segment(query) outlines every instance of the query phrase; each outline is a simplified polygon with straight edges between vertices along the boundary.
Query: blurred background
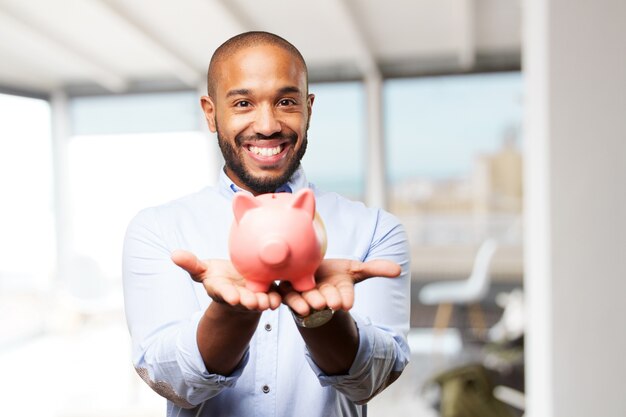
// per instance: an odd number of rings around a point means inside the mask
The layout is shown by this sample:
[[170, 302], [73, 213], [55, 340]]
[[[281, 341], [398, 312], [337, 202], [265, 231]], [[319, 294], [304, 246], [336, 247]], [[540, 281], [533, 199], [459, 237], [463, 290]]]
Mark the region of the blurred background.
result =
[[[164, 416], [165, 401], [149, 390], [132, 369], [121, 291], [121, 255], [124, 230], [135, 212], [214, 184], [222, 163], [214, 136], [208, 131], [198, 101], [206, 89], [205, 74], [213, 50], [231, 36], [246, 30], [267, 30], [283, 36], [301, 50], [310, 69], [311, 92], [316, 96], [304, 165], [308, 179], [323, 188], [393, 212], [406, 227], [412, 250], [411, 365], [394, 385], [370, 403], [370, 416], [445, 416], [624, 416], [626, 405], [621, 395], [626, 363], [617, 353], [626, 349], [625, 331], [616, 326], [625, 309], [617, 299], [625, 290], [625, 227], [626, 131], [626, 7], [618, 0], [570, 7], [559, 1], [488, 0], [390, 1], [326, 0], [313, 3], [228, 0], [0, 0], [0, 366], [4, 416]], [[594, 379], [608, 381], [606, 390], [597, 389]]]

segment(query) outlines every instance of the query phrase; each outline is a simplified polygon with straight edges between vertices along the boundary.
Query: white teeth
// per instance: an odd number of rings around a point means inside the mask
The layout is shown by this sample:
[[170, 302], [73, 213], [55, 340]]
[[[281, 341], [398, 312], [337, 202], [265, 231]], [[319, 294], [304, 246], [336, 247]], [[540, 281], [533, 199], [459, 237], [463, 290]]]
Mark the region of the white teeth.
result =
[[272, 148], [262, 148], [254, 146], [249, 146], [249, 150], [254, 153], [261, 156], [271, 156], [276, 155], [281, 152], [281, 147], [280, 145]]

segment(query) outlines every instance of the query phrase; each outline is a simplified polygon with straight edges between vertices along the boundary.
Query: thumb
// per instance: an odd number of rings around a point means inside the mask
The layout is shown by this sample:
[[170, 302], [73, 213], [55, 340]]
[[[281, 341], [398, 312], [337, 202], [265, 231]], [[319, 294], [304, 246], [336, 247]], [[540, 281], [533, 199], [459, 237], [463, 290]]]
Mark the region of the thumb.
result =
[[401, 272], [401, 267], [397, 263], [387, 260], [379, 259], [365, 262], [361, 264], [360, 270], [357, 274], [358, 281], [361, 281], [373, 277], [387, 277], [391, 278], [399, 276]]
[[202, 275], [206, 272], [207, 268], [205, 264], [198, 259], [194, 254], [188, 251], [184, 250], [176, 250], [171, 253], [171, 258], [174, 263], [189, 273], [192, 279], [201, 283], [203, 279]]

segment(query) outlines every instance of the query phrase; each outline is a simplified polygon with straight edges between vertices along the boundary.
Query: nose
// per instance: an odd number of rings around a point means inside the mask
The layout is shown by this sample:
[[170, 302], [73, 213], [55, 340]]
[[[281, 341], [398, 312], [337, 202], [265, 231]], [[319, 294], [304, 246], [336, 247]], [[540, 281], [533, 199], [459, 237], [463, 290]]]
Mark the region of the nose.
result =
[[260, 249], [259, 255], [262, 262], [269, 266], [280, 266], [290, 257], [290, 249], [288, 245], [284, 240], [274, 237], [276, 238], [271, 238], [262, 245]]
[[255, 133], [260, 134], [264, 136], [270, 136], [276, 133], [281, 131], [281, 125], [279, 121], [275, 116], [274, 112], [274, 108], [271, 106], [262, 106], [258, 108], [256, 117], [254, 125], [254, 129]]

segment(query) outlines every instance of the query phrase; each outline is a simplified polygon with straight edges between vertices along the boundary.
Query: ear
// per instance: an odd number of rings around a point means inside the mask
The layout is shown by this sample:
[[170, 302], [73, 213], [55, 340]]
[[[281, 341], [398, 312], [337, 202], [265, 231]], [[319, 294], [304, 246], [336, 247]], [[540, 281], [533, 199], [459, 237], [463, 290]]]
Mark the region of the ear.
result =
[[315, 95], [313, 94], [309, 94], [307, 98], [307, 108], [308, 112], [307, 119], [307, 128], [308, 128], [310, 121], [310, 120], [312, 113], [312, 109], [315, 98]]
[[261, 206], [260, 202], [252, 196], [244, 192], [240, 192], [235, 194], [233, 201], [233, 210], [235, 218], [237, 223], [239, 223], [241, 219], [248, 210]]
[[305, 188], [296, 193], [294, 199], [291, 203], [291, 207], [303, 210], [309, 214], [312, 220], [314, 218], [315, 212], [315, 199], [313, 191], [309, 188]]
[[203, 110], [209, 128], [211, 132], [215, 133], [217, 129], [216, 125], [215, 116], [215, 106], [213, 100], [210, 96], [202, 96], [200, 102], [201, 100], [201, 106]]

